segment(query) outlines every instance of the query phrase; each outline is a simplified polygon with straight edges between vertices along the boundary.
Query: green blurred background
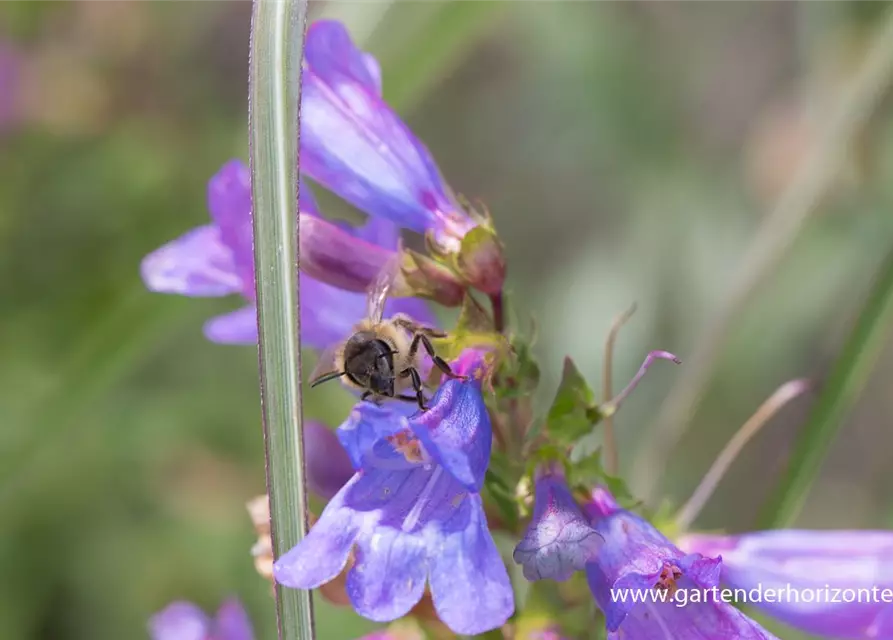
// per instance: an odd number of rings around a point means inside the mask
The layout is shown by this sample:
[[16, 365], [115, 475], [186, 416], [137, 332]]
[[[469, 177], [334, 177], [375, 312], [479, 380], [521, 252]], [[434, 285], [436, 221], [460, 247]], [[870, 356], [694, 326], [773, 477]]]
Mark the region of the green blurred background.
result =
[[[4, 640], [115, 640], [145, 637], [145, 619], [173, 599], [188, 598], [211, 610], [228, 594], [245, 600], [262, 639], [275, 637], [269, 586], [255, 573], [249, 551], [256, 538], [243, 505], [264, 488], [255, 349], [212, 345], [200, 333], [205, 318], [237, 307], [235, 300], [194, 300], [147, 293], [137, 275], [143, 255], [206, 219], [206, 181], [231, 156], [245, 159], [249, 2], [71, 2], [0, 2], [0, 56], [17, 71], [0, 82], [0, 542], [0, 637]], [[770, 3], [544, 2], [378, 2], [313, 4], [311, 14], [342, 18], [362, 45], [382, 61], [386, 95], [430, 147], [455, 189], [488, 203], [507, 246], [512, 302], [521, 319], [537, 319], [545, 401], [554, 391], [563, 355], [571, 352], [594, 384], [600, 384], [604, 337], [614, 316], [635, 301], [640, 308], [617, 345], [615, 386], [631, 375], [648, 349], [669, 349], [687, 360], [724, 299], [761, 222], [807, 158], [889, 6], [880, 2]], [[657, 496], [680, 504], [730, 435], [774, 388], [793, 376], [823, 380], [852, 325], [880, 262], [893, 245], [893, 105], [883, 100], [845, 160], [846, 167], [744, 312], [736, 314], [689, 429], [657, 483]], [[888, 527], [893, 525], [891, 443], [893, 352], [885, 347], [854, 411], [850, 411], [798, 522], [815, 527]], [[798, 400], [745, 452], [698, 523], [705, 528], [750, 529], [778, 477], [815, 396]], [[682, 369], [658, 365], [617, 419], [623, 467], [629, 473]], [[373, 627], [346, 610], [333, 610], [318, 599], [320, 639], [345, 640]], [[307, 394], [306, 414], [336, 425], [348, 405], [347, 395], [332, 388]], [[639, 465], [632, 488], [648, 486], [648, 467]], [[343, 216], [347, 207], [327, 198], [328, 211]]]

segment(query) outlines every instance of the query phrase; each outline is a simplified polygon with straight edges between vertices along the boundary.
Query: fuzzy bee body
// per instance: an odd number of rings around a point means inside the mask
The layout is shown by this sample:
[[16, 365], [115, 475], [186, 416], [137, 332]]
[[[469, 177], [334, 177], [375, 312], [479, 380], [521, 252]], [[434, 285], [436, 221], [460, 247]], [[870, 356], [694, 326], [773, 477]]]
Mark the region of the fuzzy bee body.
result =
[[[420, 374], [421, 355], [418, 347], [423, 347], [434, 363], [445, 375], [455, 377], [447, 363], [435, 354], [430, 338], [446, 336], [439, 330], [421, 325], [401, 313], [384, 320], [383, 312], [388, 292], [393, 281], [395, 265], [388, 265], [370, 289], [367, 304], [367, 317], [355, 326], [353, 334], [331, 352], [322, 356], [313, 375], [311, 387], [339, 377], [346, 386], [363, 392], [363, 399], [371, 398], [375, 402], [388, 398], [417, 402], [421, 410], [426, 410]], [[414, 391], [413, 395], [400, 395], [408, 387]], [[328, 373], [317, 375], [321, 367], [330, 369]]]
[[391, 322], [373, 323], [365, 319], [355, 327], [355, 333], [339, 347], [335, 354], [334, 365], [337, 370], [344, 372], [343, 383], [362, 391], [370, 391], [376, 396], [393, 398], [408, 386], [409, 379], [398, 374], [412, 366], [417, 366], [417, 358], [409, 358], [408, 354], [411, 340], [406, 331]]

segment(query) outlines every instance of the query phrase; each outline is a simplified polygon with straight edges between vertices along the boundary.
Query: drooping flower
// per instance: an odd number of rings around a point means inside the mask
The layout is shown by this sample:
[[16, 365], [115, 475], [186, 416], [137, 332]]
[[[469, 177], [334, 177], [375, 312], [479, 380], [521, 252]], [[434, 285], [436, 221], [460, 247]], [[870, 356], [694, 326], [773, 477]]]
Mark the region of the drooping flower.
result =
[[339, 441], [335, 433], [323, 424], [316, 421], [306, 421], [304, 425], [305, 463], [305, 470], [308, 488], [313, 493], [323, 499], [327, 500], [334, 496], [352, 476], [354, 471], [347, 453]]
[[[241, 309], [212, 319], [204, 325], [205, 335], [214, 342], [230, 344], [255, 344], [257, 340], [251, 206], [250, 171], [241, 161], [233, 160], [224, 165], [208, 184], [208, 204], [213, 223], [193, 230], [149, 254], [143, 261], [141, 269], [143, 279], [150, 290], [196, 297], [212, 297], [239, 294], [250, 303]], [[343, 290], [302, 273], [300, 279], [302, 340], [308, 347], [323, 348], [346, 337], [355, 323], [365, 314], [366, 294]], [[346, 236], [354, 239], [348, 248], [342, 236], [343, 266], [358, 261], [369, 274], [381, 261], [383, 252], [392, 257], [399, 239], [397, 227], [385, 220], [371, 219], [364, 227], [353, 229]], [[431, 324], [433, 319], [426, 305], [418, 299], [399, 299], [388, 300], [386, 315], [403, 312], [421, 322]], [[300, 207], [302, 215], [321, 218], [309, 187], [302, 184], [300, 190]], [[328, 267], [334, 281], [343, 283], [347, 277], [333, 262]], [[314, 273], [319, 275], [325, 271], [317, 269]]]
[[[595, 561], [586, 566], [587, 580], [598, 605], [605, 614], [609, 640], [725, 640], [732, 638], [743, 640], [765, 640], [775, 638], [754, 621], [720, 598], [715, 588], [719, 583], [722, 560], [708, 558], [698, 553], [686, 554], [676, 547], [648, 522], [636, 515], [619, 507], [611, 494], [603, 488], [597, 488], [585, 508], [595, 529], [604, 537], [605, 542]], [[685, 601], [675, 598], [677, 591], [686, 597]]]
[[501, 290], [505, 274], [505, 263], [500, 244], [485, 218], [462, 206], [444, 180], [428, 150], [381, 97], [381, 71], [374, 57], [357, 49], [341, 22], [322, 20], [308, 28], [304, 58], [301, 121], [301, 168], [304, 173], [372, 216], [380, 216], [419, 233], [429, 233], [437, 252], [457, 257], [455, 266], [466, 281], [487, 293], [494, 294]]
[[427, 412], [411, 414], [415, 407], [393, 403], [380, 407], [366, 401], [358, 404], [338, 432], [358, 471], [345, 487], [332, 499], [306, 538], [274, 564], [275, 579], [284, 586], [308, 589], [327, 583], [342, 571], [352, 550], [356, 559], [347, 576], [347, 592], [357, 613], [376, 621], [390, 621], [406, 615], [421, 598], [428, 583], [438, 617], [456, 633], [472, 635], [502, 626], [515, 610], [509, 577], [488, 529], [480, 493], [489, 458], [492, 434], [488, 415], [481, 392], [478, 368], [457, 362], [453, 370], [470, 378], [447, 380], [435, 394]]
[[545, 579], [565, 581], [576, 571], [583, 570], [585, 566], [598, 552], [604, 540], [590, 524], [571, 494], [560, 467], [556, 465], [543, 465], [536, 474], [534, 511], [532, 519], [522, 539], [515, 549], [513, 556], [514, 561], [522, 566], [525, 578], [530, 581]]
[[729, 536], [693, 534], [685, 536], [678, 543], [687, 551], [722, 556], [722, 582], [732, 589], [759, 590], [773, 595], [749, 599], [753, 606], [798, 629], [828, 638], [864, 639], [893, 637], [893, 531], [833, 531], [779, 530]]
[[150, 636], [152, 640], [253, 640], [254, 636], [251, 623], [244, 609], [238, 600], [230, 599], [223, 603], [213, 619], [207, 615], [196, 605], [183, 601], [174, 602], [152, 617], [149, 623]]

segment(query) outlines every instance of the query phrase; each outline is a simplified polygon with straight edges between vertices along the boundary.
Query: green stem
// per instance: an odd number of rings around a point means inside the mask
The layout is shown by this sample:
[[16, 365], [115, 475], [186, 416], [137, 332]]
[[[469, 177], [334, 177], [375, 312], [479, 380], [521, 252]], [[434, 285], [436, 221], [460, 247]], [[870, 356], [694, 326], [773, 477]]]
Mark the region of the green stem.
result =
[[[266, 451], [266, 468], [274, 552], [276, 559], [307, 535], [307, 496], [304, 470], [299, 319], [298, 238], [298, 197], [300, 84], [307, 0], [254, 0], [249, 81], [249, 127], [252, 182], [254, 242], [258, 320], [260, 381]], [[304, 590], [286, 589], [276, 585], [277, 622], [280, 640], [311, 640], [314, 636], [311, 592]]]
[[782, 528], [791, 526], [799, 514], [808, 493], [848, 413], [858, 398], [862, 389], [878, 358], [890, 331], [893, 321], [893, 252], [891, 252], [881, 270], [852, 331], [831, 370], [827, 381], [796, 444], [785, 474], [766, 507], [760, 521], [763, 528]]

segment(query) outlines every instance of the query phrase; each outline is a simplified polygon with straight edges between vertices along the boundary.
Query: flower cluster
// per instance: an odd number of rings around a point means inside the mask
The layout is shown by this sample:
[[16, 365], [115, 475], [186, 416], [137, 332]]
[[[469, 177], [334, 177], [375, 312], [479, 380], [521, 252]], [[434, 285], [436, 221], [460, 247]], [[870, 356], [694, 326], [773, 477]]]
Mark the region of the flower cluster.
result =
[[[462, 308], [458, 325], [437, 344], [447, 360], [424, 377], [426, 409], [408, 403], [359, 400], [335, 431], [315, 421], [304, 425], [308, 489], [326, 504], [307, 536], [283, 556], [274, 559], [265, 496], [249, 505], [259, 537], [253, 551], [259, 573], [287, 588], [321, 589], [326, 598], [382, 624], [413, 616], [429, 631], [471, 635], [499, 629], [508, 638], [570, 638], [584, 633], [574, 626], [574, 607], [583, 602], [585, 629], [592, 630], [591, 605], [597, 605], [608, 639], [667, 640], [772, 639], [772, 635], [716, 593], [719, 585], [869, 588], [890, 583], [893, 533], [780, 531], [734, 536], [683, 534], [675, 543], [627, 504], [624, 484], [601, 466], [600, 450], [584, 447], [593, 432], [616, 412], [655, 361], [679, 359], [664, 350], [649, 353], [634, 379], [618, 396], [599, 401], [570, 358], [552, 404], [541, 418], [534, 412], [531, 396], [538, 383], [538, 367], [523, 336], [505, 330], [501, 297], [506, 273], [502, 247], [489, 217], [462, 203], [446, 183], [427, 149], [381, 98], [382, 75], [376, 60], [356, 47], [341, 24], [323, 20], [310, 26], [306, 40], [301, 130], [301, 173], [370, 215], [358, 228], [322, 217], [308, 185], [300, 182], [301, 321], [303, 345], [321, 350], [346, 341], [366, 312], [366, 290], [386, 265], [400, 265], [385, 318], [400, 314], [424, 325], [436, 325], [429, 301]], [[241, 295], [245, 307], [207, 322], [204, 333], [215, 343], [254, 344], [257, 340], [250, 173], [242, 162], [230, 161], [208, 183], [210, 221], [146, 256], [142, 275], [150, 290], [192, 296]], [[834, 639], [893, 637], [893, 609], [883, 603], [756, 603], [768, 613], [795, 627]], [[228, 601], [213, 620], [192, 605], [176, 602], [152, 619], [153, 640], [249, 640], [253, 631], [239, 604]], [[537, 603], [537, 620], [527, 617], [526, 602], [515, 602], [509, 568], [551, 594]], [[426, 235], [428, 255], [402, 248], [402, 231]], [[517, 541], [508, 568], [493, 538], [496, 529]], [[413, 638], [392, 627], [369, 638]], [[474, 289], [491, 298], [488, 312], [468, 292]], [[680, 602], [681, 589], [701, 596]]]

